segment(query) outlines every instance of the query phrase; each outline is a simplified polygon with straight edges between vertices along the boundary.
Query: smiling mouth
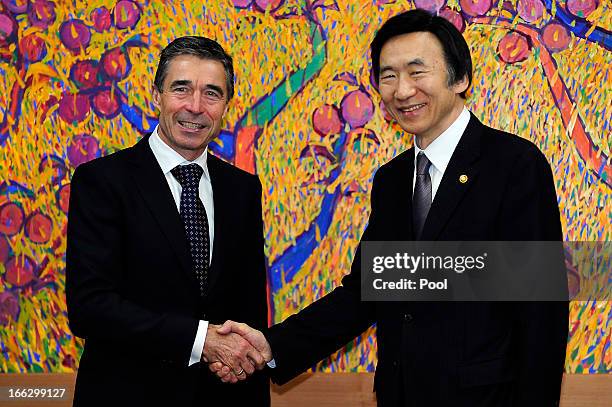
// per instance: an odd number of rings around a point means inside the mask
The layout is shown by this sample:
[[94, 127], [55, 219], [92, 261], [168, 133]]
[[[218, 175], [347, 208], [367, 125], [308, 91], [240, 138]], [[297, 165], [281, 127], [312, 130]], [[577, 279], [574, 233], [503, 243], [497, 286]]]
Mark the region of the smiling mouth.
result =
[[403, 113], [408, 113], [413, 112], [421, 108], [427, 105], [425, 104], [414, 104], [416, 105], [412, 105], [406, 108], [402, 108], [398, 110]]
[[197, 123], [185, 121], [178, 121], [178, 122], [181, 126], [189, 129], [196, 130], [202, 129], [206, 127], [205, 125]]

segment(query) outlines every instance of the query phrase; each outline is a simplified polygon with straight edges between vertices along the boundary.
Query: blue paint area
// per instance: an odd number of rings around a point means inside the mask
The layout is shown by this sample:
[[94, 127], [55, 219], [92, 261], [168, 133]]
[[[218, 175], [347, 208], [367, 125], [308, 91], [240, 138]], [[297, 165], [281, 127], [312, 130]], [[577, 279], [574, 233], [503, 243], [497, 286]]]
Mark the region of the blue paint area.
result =
[[218, 157], [230, 162], [234, 159], [235, 155], [235, 137], [233, 132], [226, 130], [222, 130], [217, 138], [210, 143], [209, 146], [210, 150]]

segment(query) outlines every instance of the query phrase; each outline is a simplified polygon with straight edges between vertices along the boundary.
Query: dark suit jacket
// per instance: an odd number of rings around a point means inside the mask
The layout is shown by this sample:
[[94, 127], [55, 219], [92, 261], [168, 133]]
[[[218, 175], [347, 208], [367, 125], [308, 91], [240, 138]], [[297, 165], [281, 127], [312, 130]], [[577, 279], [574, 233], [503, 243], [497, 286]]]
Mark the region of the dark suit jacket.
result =
[[[553, 406], [558, 402], [565, 356], [568, 310], [567, 303], [540, 303], [360, 302], [360, 253], [358, 249], [351, 272], [343, 280], [341, 286], [282, 323], [272, 327], [266, 334], [272, 348], [277, 367], [271, 371], [273, 381], [283, 383], [339, 348], [373, 323], [377, 324], [378, 362], [375, 378], [375, 389], [380, 406]], [[562, 234], [552, 174], [546, 159], [532, 143], [516, 136], [486, 127], [472, 116], [445, 172], [425, 223], [422, 240], [471, 240], [494, 241], [525, 240], [562, 240]], [[371, 196], [371, 216], [362, 240], [414, 240], [411, 211], [414, 150], [410, 149], [380, 168], [375, 175]], [[468, 176], [468, 183], [459, 183], [458, 178], [464, 174]]]
[[261, 206], [261, 187], [258, 179], [210, 155], [207, 162], [213, 190], [215, 234], [206, 300], [201, 301], [193, 273], [182, 221], [165, 178], [145, 137], [133, 147], [79, 166], [72, 179], [68, 230], [66, 291], [70, 326], [75, 335], [86, 340], [78, 372], [74, 405], [170, 405], [174, 406], [203, 405], [198, 401], [210, 396], [225, 400], [229, 404], [248, 401], [257, 405], [269, 405], [269, 379], [260, 373], [237, 385], [223, 384], [199, 363], [187, 369], [199, 318], [220, 324], [228, 319], [246, 322], [260, 328], [267, 327], [266, 274]]

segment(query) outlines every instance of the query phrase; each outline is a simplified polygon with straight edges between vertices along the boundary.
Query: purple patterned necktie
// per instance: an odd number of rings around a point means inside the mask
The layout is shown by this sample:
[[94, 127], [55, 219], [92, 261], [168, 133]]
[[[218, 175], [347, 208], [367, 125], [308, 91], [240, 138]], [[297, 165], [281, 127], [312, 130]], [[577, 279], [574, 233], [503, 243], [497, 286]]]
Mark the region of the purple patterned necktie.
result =
[[186, 236], [189, 245], [192, 262], [192, 266], [196, 276], [199, 286], [200, 296], [204, 296], [207, 283], [209, 264], [209, 252], [210, 250], [208, 222], [205, 207], [199, 197], [199, 185], [200, 179], [203, 173], [203, 169], [197, 164], [191, 164], [182, 166], [180, 165], [170, 171], [180, 184], [182, 188], [180, 203], [180, 214], [184, 224]]
[[431, 163], [422, 151], [417, 154], [416, 177], [413, 198], [413, 223], [416, 240], [420, 239], [427, 215], [432, 203], [432, 188], [429, 170]]

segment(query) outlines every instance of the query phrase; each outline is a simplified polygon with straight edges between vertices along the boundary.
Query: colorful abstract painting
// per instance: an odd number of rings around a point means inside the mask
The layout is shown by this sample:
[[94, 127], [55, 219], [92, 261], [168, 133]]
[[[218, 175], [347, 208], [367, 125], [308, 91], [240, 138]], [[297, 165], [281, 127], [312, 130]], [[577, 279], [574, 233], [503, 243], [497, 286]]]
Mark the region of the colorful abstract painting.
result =
[[[194, 2], [107, 0], [0, 0], [0, 372], [70, 372], [76, 369], [83, 344], [68, 329], [64, 294], [66, 224], [71, 175], [77, 165], [133, 144], [158, 123], [150, 95], [159, 50], [177, 36], [197, 34], [217, 39], [234, 57], [237, 77], [236, 93], [220, 137], [210, 146], [215, 155], [259, 176], [264, 187], [263, 206], [272, 322], [279, 322], [333, 289], [350, 267], [353, 253], [367, 223], [371, 182], [376, 168], [410, 146], [412, 137], [388, 121], [370, 77], [368, 46], [377, 28], [392, 15], [416, 7], [426, 8], [451, 20], [462, 32], [472, 49], [475, 79], [467, 105], [484, 123], [521, 135], [537, 144], [553, 166], [566, 241], [612, 241], [612, 77], [612, 6], [609, 0], [360, 0], [225, 0]], [[572, 302], [566, 371], [581, 373], [612, 373], [612, 309], [609, 294], [598, 301]], [[373, 371], [377, 359], [374, 327], [314, 369], [329, 371]]]

